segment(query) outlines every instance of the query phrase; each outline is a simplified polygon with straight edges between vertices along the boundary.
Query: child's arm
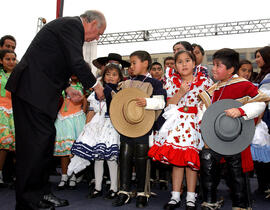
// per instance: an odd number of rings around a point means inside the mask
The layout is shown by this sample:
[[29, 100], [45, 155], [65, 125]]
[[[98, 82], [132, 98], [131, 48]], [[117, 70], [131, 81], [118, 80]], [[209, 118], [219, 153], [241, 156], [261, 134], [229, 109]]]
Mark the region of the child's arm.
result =
[[94, 117], [95, 113], [94, 111], [89, 111], [86, 116], [86, 123], [90, 122], [93, 117]]
[[159, 110], [164, 108], [165, 107], [165, 103], [164, 96], [162, 95], [154, 95], [153, 98], [136, 98], [136, 102], [137, 106], [144, 107], [145, 107], [145, 109], [155, 110]]
[[82, 100], [83, 104], [82, 102], [82, 108], [85, 114], [87, 111], [87, 100], [85, 96], [83, 96], [83, 102]]
[[265, 109], [266, 105], [265, 102], [251, 102], [253, 103], [248, 103], [244, 105], [239, 108], [233, 108], [226, 110], [225, 111], [226, 115], [230, 117], [235, 118], [243, 116], [245, 120], [248, 120], [253, 119], [261, 115], [261, 114]]

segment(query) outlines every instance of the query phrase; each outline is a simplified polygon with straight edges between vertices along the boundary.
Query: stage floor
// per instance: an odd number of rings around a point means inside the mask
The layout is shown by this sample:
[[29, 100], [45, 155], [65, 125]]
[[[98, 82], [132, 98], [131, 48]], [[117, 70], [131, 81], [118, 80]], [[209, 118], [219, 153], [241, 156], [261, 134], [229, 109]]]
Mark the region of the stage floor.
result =
[[[131, 203], [128, 204], [121, 207], [111, 207], [112, 200], [106, 200], [100, 197], [93, 199], [87, 199], [88, 189], [88, 184], [84, 182], [78, 183], [76, 190], [70, 190], [56, 191], [56, 187], [60, 179], [60, 176], [51, 176], [51, 178], [53, 193], [59, 197], [64, 198], [69, 200], [70, 205], [66, 207], [59, 208], [59, 210], [95, 210], [104, 210], [119, 209], [126, 210], [137, 209], [135, 205], [136, 200], [132, 199]], [[167, 202], [170, 196], [170, 190], [164, 191], [160, 190], [157, 186], [153, 186], [151, 191], [157, 193], [157, 196], [151, 197], [149, 200], [149, 205], [143, 209], [148, 210], [155, 210], [162, 209], [164, 204]], [[15, 193], [14, 189], [6, 188], [0, 188], [0, 210], [13, 210], [15, 207]], [[263, 196], [253, 193], [257, 188], [257, 181], [255, 177], [250, 179], [253, 204], [253, 209], [262, 210], [266, 210], [270, 209], [270, 201], [264, 200]], [[225, 201], [224, 205], [221, 209], [227, 210], [231, 209], [231, 202], [229, 196], [229, 190], [226, 185], [224, 180], [222, 180], [218, 188], [218, 195], [224, 197]], [[185, 209], [183, 203], [180, 209]]]

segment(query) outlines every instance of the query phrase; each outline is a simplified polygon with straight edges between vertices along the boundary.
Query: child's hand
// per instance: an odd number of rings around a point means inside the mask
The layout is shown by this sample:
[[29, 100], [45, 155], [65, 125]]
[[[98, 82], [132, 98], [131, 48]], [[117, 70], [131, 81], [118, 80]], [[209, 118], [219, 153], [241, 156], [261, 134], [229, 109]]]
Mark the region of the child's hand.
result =
[[136, 105], [140, 107], [145, 107], [146, 105], [146, 99], [144, 98], [136, 98]]
[[182, 94], [186, 94], [190, 89], [190, 86], [188, 82], [183, 82], [181, 85], [179, 93], [180, 91]]
[[238, 108], [230, 108], [232, 109], [224, 110], [227, 116], [234, 118], [241, 117], [241, 113]]

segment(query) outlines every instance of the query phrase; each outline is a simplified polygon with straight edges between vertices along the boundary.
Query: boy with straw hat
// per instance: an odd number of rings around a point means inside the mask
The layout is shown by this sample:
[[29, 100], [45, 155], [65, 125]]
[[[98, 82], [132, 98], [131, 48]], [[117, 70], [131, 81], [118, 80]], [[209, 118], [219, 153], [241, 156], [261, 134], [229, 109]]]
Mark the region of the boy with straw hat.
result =
[[[136, 176], [138, 181], [137, 185], [137, 189], [136, 207], [141, 208], [147, 205], [150, 192], [149, 187], [147, 190], [147, 184], [146, 177], [148, 176], [146, 170], [149, 172], [149, 165], [147, 170], [147, 155], [149, 147], [149, 137], [152, 132], [152, 128], [156, 118], [158, 118], [157, 110], [162, 110], [165, 106], [166, 91], [164, 90], [160, 81], [152, 78], [148, 71], [151, 64], [151, 58], [148, 52], [144, 51], [135, 51], [130, 56], [130, 64], [135, 76], [132, 80], [124, 81], [118, 88], [110, 84], [105, 88], [104, 93], [106, 98], [107, 104], [110, 104], [110, 117], [115, 128], [120, 134], [120, 179], [120, 190], [116, 199], [113, 203], [113, 206], [121, 206], [130, 202], [131, 195], [130, 190], [132, 170], [132, 162], [134, 157], [135, 159]], [[112, 97], [112, 90], [116, 91], [122, 88], [122, 90]]]

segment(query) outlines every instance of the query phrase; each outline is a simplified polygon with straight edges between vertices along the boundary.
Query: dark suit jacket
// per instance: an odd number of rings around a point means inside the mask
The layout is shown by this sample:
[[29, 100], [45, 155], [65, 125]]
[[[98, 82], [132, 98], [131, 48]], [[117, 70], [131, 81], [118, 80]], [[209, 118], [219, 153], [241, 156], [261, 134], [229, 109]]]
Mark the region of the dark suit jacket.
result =
[[62, 91], [67, 87], [70, 76], [73, 74], [77, 75], [86, 90], [95, 84], [96, 80], [89, 67], [83, 59], [82, 47], [84, 42], [84, 29], [81, 21], [79, 17], [63, 17], [52, 21], [44, 26], [35, 37], [21, 60], [12, 73], [6, 85], [6, 89], [12, 92], [12, 93], [36, 107], [53, 118], [56, 118], [57, 114], [57, 107]]

